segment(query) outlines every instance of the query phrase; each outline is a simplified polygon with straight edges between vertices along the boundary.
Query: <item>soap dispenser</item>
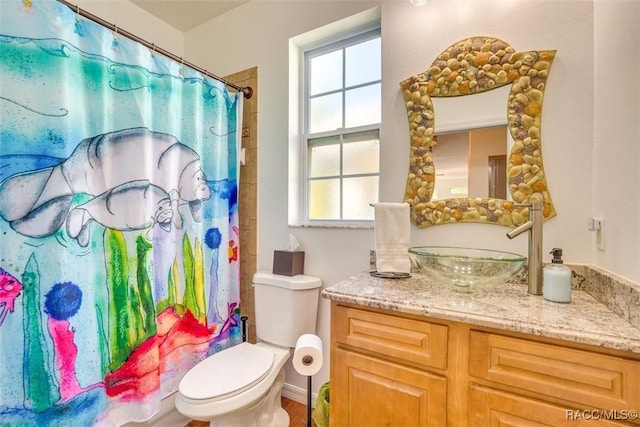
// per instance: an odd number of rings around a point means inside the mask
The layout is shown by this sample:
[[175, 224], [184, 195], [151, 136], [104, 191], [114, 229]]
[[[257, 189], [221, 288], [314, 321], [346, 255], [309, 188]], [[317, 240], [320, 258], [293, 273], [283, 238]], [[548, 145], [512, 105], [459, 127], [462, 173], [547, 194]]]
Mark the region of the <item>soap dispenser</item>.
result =
[[543, 272], [543, 298], [550, 301], [566, 303], [571, 302], [571, 269], [563, 264], [562, 255], [562, 249], [558, 248], [555, 248], [549, 253], [553, 255], [552, 263], [544, 267]]

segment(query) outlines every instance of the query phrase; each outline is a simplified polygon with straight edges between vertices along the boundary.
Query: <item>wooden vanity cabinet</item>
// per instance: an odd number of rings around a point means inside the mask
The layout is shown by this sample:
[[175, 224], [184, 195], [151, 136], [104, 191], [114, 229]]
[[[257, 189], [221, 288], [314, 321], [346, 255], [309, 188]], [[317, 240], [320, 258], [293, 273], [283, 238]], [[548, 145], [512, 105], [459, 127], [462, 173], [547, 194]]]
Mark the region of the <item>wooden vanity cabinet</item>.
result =
[[508, 426], [608, 426], [640, 425], [640, 420], [633, 418], [634, 411], [640, 410], [640, 355], [469, 325], [465, 323], [446, 321], [341, 303], [333, 301], [332, 308], [330, 381], [331, 385], [330, 420], [333, 427], [355, 426], [438, 426], [461, 427]]

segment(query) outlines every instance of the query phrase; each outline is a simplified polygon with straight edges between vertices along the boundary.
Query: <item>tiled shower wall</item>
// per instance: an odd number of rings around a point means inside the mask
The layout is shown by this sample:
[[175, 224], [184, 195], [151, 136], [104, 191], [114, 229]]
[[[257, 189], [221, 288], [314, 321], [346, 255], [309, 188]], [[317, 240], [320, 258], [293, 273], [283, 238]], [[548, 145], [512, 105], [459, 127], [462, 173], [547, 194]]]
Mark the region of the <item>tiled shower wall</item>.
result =
[[254, 90], [251, 99], [244, 99], [243, 109], [242, 146], [245, 150], [245, 165], [240, 167], [240, 179], [238, 200], [239, 206], [240, 241], [241, 305], [242, 316], [248, 316], [248, 341], [256, 343], [254, 294], [252, 284], [252, 278], [257, 268], [257, 182], [258, 160], [257, 152], [258, 146], [257, 130], [258, 120], [257, 100], [258, 96], [258, 67], [254, 67], [225, 77], [226, 80], [242, 87], [250, 87]]

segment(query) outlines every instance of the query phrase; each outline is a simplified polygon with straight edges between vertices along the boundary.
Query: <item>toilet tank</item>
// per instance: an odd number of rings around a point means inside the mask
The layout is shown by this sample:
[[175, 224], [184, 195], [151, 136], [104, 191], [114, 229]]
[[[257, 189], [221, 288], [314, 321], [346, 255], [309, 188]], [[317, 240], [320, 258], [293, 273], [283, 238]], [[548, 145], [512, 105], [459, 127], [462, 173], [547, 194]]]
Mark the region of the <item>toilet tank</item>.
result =
[[281, 346], [294, 348], [299, 335], [315, 333], [319, 293], [321, 285], [321, 278], [305, 275], [287, 276], [273, 274], [269, 272], [257, 272], [253, 278], [255, 306], [255, 313], [256, 333], [258, 340], [267, 342]]

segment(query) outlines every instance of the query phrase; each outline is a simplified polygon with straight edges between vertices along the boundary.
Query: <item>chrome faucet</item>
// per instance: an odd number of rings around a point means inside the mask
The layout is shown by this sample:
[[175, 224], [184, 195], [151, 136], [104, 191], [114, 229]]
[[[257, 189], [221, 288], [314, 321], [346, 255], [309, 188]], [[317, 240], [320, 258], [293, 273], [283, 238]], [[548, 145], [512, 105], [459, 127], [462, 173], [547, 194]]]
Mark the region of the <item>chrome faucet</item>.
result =
[[524, 204], [514, 204], [514, 207], [529, 207], [529, 220], [506, 234], [509, 239], [513, 239], [524, 232], [529, 230], [528, 253], [528, 293], [535, 295], [542, 295], [542, 229], [543, 221], [542, 202], [538, 201], [533, 201], [532, 203]]

